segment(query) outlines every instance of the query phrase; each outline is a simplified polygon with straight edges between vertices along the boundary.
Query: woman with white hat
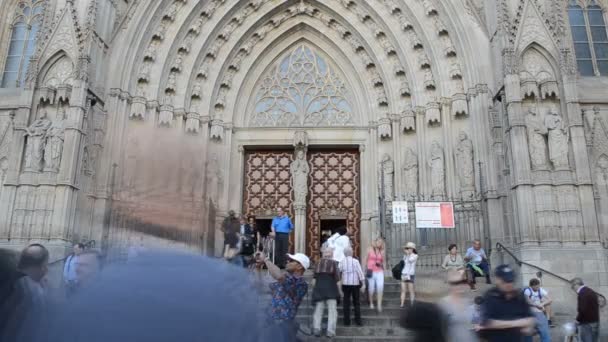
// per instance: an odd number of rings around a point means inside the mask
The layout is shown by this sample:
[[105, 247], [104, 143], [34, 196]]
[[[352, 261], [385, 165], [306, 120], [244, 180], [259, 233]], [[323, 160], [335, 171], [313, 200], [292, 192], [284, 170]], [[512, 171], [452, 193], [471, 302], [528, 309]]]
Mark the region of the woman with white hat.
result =
[[401, 275], [401, 307], [404, 307], [406, 296], [409, 291], [410, 297], [410, 301], [413, 305], [415, 298], [415, 290], [414, 286], [415, 278], [415, 272], [416, 264], [418, 257], [415, 243], [409, 241], [404, 247], [404, 255], [403, 259], [404, 265]]

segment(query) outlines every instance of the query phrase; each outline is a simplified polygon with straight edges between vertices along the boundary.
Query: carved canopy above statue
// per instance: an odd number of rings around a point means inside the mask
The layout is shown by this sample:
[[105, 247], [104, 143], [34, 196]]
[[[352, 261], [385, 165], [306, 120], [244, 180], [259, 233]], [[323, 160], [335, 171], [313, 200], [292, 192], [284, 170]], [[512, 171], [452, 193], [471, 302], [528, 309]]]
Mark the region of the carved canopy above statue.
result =
[[332, 65], [313, 48], [304, 44], [300, 44], [291, 50], [277, 61], [262, 78], [257, 85], [255, 103], [250, 119], [250, 126], [257, 127], [337, 126], [353, 126], [354, 122], [352, 106], [348, 99], [352, 97], [337, 69]]

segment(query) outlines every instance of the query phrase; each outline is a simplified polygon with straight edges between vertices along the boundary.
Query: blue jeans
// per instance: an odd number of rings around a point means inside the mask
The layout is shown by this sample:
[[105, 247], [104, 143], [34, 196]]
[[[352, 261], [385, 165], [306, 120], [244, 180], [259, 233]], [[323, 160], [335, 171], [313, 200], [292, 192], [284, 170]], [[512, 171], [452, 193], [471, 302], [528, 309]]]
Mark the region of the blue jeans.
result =
[[585, 324], [579, 324], [578, 328], [579, 334], [579, 339], [583, 342], [599, 342], [599, 323], [589, 323]]
[[[484, 273], [484, 275], [488, 284], [490, 283], [490, 268], [488, 262], [484, 260], [478, 265], [477, 265]], [[470, 284], [476, 284], [476, 279], [475, 281], [476, 276], [480, 276], [472, 267], [472, 266], [467, 264], [467, 274]]]
[[[533, 312], [535, 316], [536, 324], [536, 329], [540, 337], [540, 342], [551, 342], [550, 327], [549, 329], [548, 320], [544, 313], [540, 312]], [[524, 342], [533, 342], [533, 336], [526, 336]]]

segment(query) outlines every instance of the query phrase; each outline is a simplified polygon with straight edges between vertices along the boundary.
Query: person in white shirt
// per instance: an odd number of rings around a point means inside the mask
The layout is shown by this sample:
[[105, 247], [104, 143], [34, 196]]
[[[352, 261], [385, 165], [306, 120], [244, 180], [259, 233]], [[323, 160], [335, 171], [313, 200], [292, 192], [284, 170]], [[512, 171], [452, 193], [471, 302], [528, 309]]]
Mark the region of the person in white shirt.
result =
[[63, 273], [63, 278], [66, 290], [66, 296], [70, 297], [74, 294], [78, 285], [77, 265], [79, 256], [85, 248], [84, 244], [78, 243], [73, 246], [73, 253], [69, 255], [66, 259], [64, 266]]
[[475, 239], [472, 247], [468, 248], [464, 259], [467, 263], [467, 277], [470, 283], [471, 290], [475, 290], [476, 276], [485, 276], [487, 284], [491, 284], [490, 277], [490, 269], [487, 256], [484, 249], [481, 246], [481, 242], [479, 239]]
[[364, 293], [365, 289], [365, 278], [359, 261], [353, 257], [353, 251], [351, 247], [344, 248], [344, 259], [339, 263], [339, 267], [341, 274], [342, 288], [344, 296], [343, 306], [344, 320], [344, 325], [348, 326], [351, 324], [350, 317], [350, 311], [351, 297], [354, 306], [355, 316], [355, 325], [362, 326], [360, 306], [360, 298], [359, 291]]
[[401, 274], [401, 307], [404, 307], [405, 302], [407, 294], [409, 291], [410, 299], [410, 303], [413, 304], [415, 299], [415, 289], [414, 285], [415, 281], [415, 272], [416, 264], [418, 257], [415, 243], [409, 241], [404, 247], [403, 268]]
[[[534, 277], [529, 283], [529, 287], [525, 288], [523, 292], [525, 297], [529, 304], [536, 320], [536, 328], [539, 334], [541, 342], [551, 342], [550, 325], [550, 318], [547, 314], [547, 308], [552, 302], [548, 295], [548, 292], [544, 289], [540, 287], [540, 281]], [[532, 341], [532, 336], [526, 336], [525, 341]]]
[[346, 226], [342, 226], [337, 228], [335, 233], [327, 240], [327, 247], [333, 250], [333, 260], [337, 261], [338, 263], [342, 261], [345, 257], [344, 252], [345, 249], [351, 247], [351, 243], [349, 238], [347, 234], [348, 232]]

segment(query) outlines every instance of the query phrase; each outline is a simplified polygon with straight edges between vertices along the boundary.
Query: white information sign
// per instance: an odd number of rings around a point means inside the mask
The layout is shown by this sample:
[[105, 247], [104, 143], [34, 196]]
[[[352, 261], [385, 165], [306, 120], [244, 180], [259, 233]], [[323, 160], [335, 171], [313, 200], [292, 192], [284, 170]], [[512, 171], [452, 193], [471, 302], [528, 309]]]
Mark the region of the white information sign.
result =
[[404, 224], [409, 223], [409, 218], [407, 202], [405, 201], [394, 201], [392, 204], [392, 222], [396, 224]]
[[455, 224], [453, 208], [453, 202], [415, 202], [416, 226], [418, 228], [455, 228]]

